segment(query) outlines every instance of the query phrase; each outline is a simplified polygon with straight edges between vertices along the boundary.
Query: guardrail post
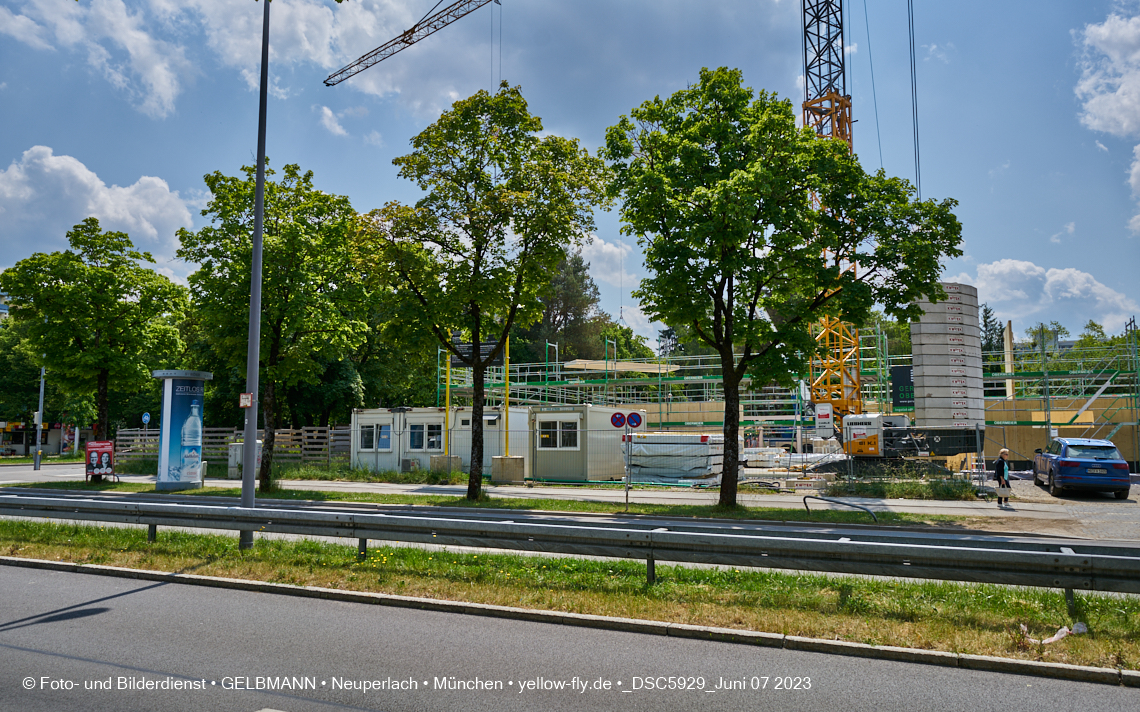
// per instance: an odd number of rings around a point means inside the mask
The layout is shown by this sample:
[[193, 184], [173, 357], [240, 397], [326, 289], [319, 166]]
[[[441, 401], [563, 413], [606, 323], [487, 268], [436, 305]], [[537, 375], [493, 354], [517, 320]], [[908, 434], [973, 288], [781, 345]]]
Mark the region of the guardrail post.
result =
[[654, 585], [656, 580], [655, 569], [655, 558], [651, 552], [647, 557], [647, 585]]
[[1077, 615], [1075, 596], [1073, 588], [1065, 588], [1065, 596], [1067, 607], [1070, 617], [1075, 619]]
[[358, 538], [358, 560], [362, 561], [366, 560], [367, 556], [368, 538]]
[[149, 524], [147, 532], [147, 543], [155, 543], [157, 538], [157, 524]]

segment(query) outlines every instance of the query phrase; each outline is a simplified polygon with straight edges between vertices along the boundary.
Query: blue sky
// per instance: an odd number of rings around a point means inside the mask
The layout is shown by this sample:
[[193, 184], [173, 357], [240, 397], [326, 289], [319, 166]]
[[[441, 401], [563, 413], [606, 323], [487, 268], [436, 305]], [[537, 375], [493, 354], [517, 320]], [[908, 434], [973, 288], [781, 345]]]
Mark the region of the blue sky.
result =
[[[1140, 2], [916, 1], [915, 9], [923, 196], [959, 200], [966, 256], [946, 264], [946, 277], [978, 285], [980, 296], [1019, 331], [1039, 320], [1058, 320], [1076, 334], [1090, 317], [1118, 333], [1140, 303]], [[653, 95], [666, 95], [695, 80], [701, 66], [740, 67], [749, 85], [802, 102], [800, 4], [791, 0], [508, 0], [481, 9], [423, 42], [331, 89], [322, 85], [325, 76], [407, 28], [435, 4], [426, 0], [276, 0], [273, 5], [268, 151], [272, 164], [296, 163], [315, 172], [319, 188], [349, 196], [358, 211], [419, 197], [413, 185], [397, 178], [391, 159], [408, 152], [408, 140], [455, 100], [505, 80], [519, 85], [549, 132], [577, 137], [593, 151], [619, 116]], [[161, 270], [181, 281], [194, 267], [174, 260], [176, 228], [203, 226], [204, 175], [217, 170], [233, 175], [255, 158], [261, 4], [249, 0], [0, 0], [0, 269], [37, 251], [64, 249], [66, 230], [91, 214], [156, 255]], [[856, 150], [865, 166], [914, 180], [906, 0], [848, 0], [846, 28]], [[649, 337], [656, 334], [629, 294], [643, 274], [636, 242], [620, 235], [616, 211], [600, 215], [596, 240], [584, 249], [607, 310]]]

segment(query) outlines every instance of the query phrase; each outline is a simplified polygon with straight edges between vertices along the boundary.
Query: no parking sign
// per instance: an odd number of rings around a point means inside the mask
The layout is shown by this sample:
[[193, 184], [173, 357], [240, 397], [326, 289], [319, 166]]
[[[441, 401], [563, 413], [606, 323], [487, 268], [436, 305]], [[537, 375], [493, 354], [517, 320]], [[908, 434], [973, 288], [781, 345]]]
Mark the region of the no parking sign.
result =
[[642, 418], [640, 414], [636, 412], [632, 412], [627, 416], [626, 420], [628, 424], [631, 428], [636, 428], [640, 426], [642, 422]]
[[616, 428], [621, 428], [626, 424], [626, 420], [625, 416], [621, 413], [614, 413], [610, 418], [612, 426]]

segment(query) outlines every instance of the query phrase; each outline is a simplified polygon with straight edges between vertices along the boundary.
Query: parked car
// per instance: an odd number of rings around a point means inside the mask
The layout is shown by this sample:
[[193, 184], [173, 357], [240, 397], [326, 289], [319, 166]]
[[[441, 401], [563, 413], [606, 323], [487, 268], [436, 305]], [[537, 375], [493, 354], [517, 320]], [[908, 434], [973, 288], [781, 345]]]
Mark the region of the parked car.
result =
[[1081, 438], [1055, 438], [1046, 450], [1036, 449], [1033, 463], [1034, 483], [1048, 488], [1052, 496], [1059, 496], [1063, 489], [1113, 491], [1117, 499], [1125, 499], [1129, 496], [1130, 482], [1129, 466], [1111, 441]]

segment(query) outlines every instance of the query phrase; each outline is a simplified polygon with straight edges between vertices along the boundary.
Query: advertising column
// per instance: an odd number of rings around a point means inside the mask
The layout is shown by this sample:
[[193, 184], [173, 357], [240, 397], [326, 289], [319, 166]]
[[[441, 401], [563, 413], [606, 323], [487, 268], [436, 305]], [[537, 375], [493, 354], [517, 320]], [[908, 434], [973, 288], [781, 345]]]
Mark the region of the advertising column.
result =
[[203, 431], [205, 381], [212, 380], [212, 374], [207, 372], [174, 370], [153, 371], [153, 377], [163, 379], [163, 397], [156, 490], [177, 490], [203, 487], [202, 437]]

